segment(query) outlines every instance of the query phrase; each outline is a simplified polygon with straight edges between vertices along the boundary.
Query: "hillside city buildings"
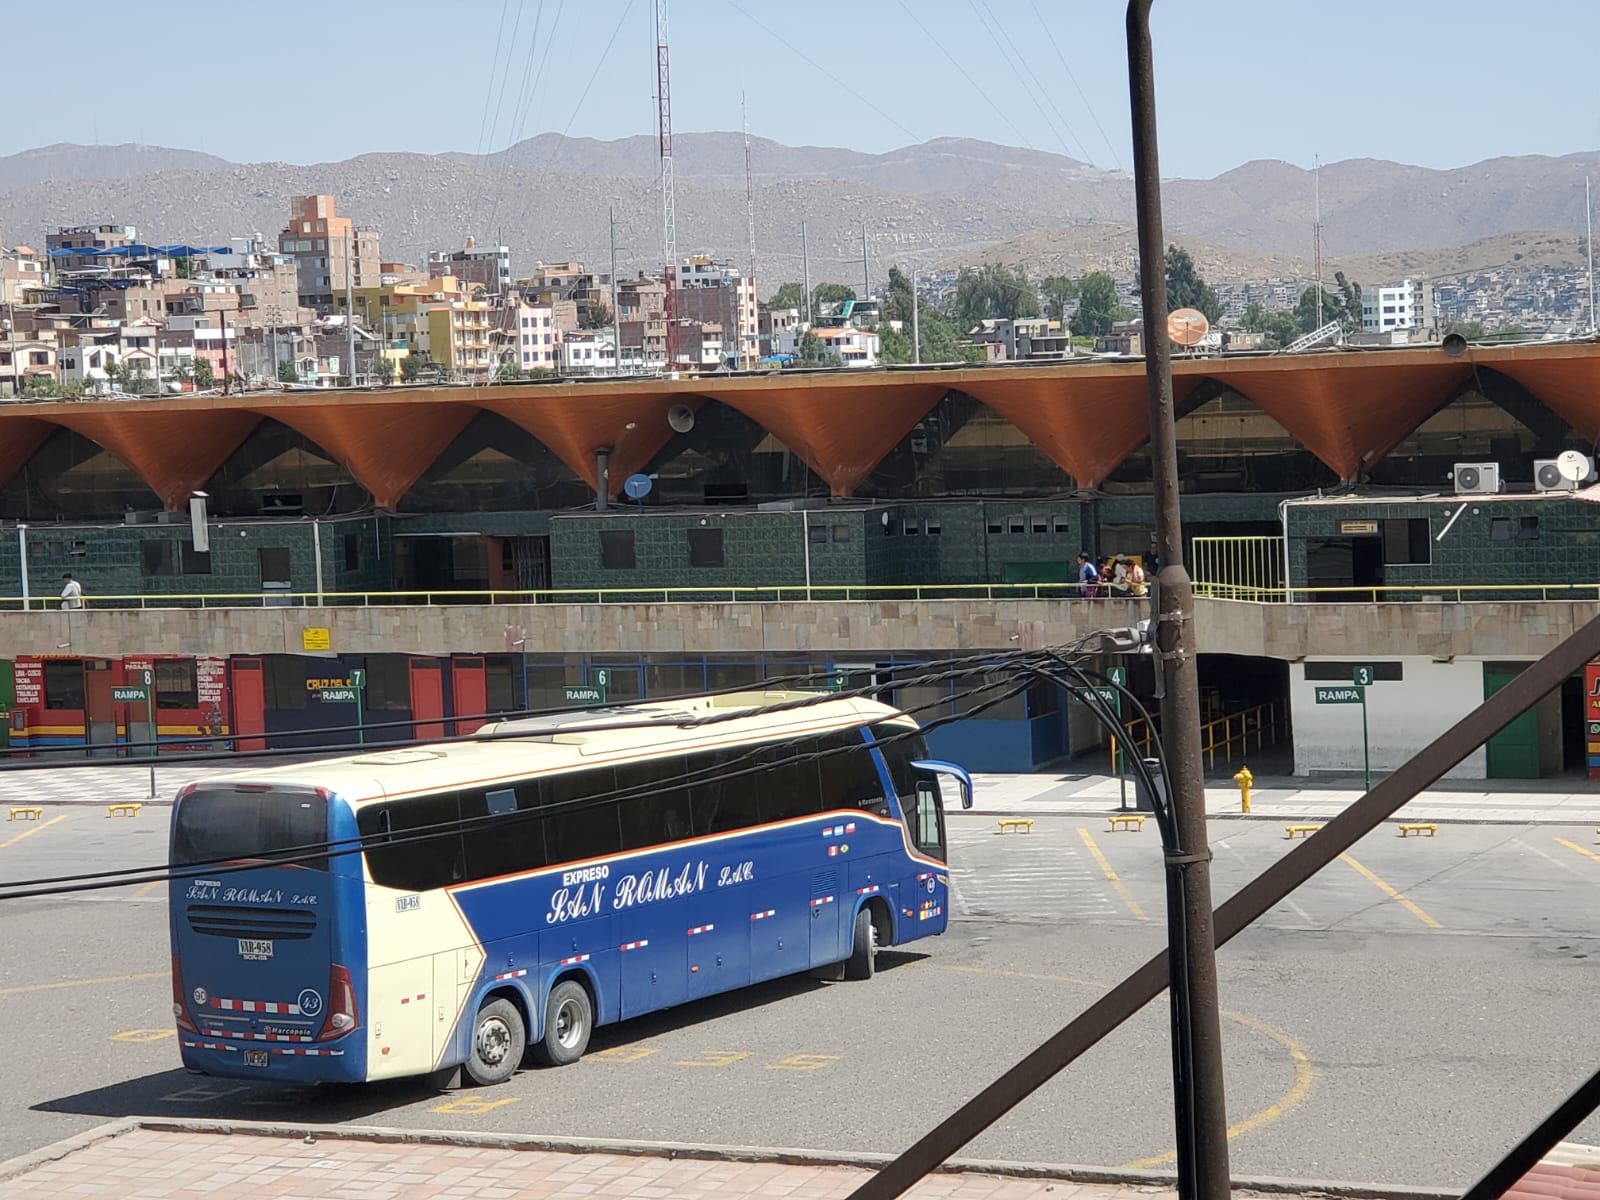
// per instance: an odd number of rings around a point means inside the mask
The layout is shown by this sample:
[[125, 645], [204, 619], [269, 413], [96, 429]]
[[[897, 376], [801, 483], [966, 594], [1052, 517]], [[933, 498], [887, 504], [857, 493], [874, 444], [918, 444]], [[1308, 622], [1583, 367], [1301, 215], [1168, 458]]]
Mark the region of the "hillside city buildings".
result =
[[[176, 392], [231, 384], [327, 387], [414, 381], [480, 383], [538, 375], [632, 374], [768, 369], [795, 364], [867, 369], [881, 364], [883, 334], [891, 327], [910, 338], [901, 321], [883, 321], [873, 297], [816, 308], [767, 310], [758, 301], [758, 283], [728, 261], [692, 255], [659, 271], [616, 280], [571, 260], [514, 271], [512, 246], [476, 244], [431, 251], [420, 265], [383, 259], [381, 233], [364, 228], [329, 195], [292, 196], [274, 247], [244, 236], [206, 247], [159, 242], [130, 225], [100, 223], [66, 226], [45, 234], [43, 251], [22, 244], [0, 251], [0, 395], [90, 392]], [[1438, 281], [1375, 282], [1362, 291], [1359, 329], [1346, 332], [1350, 343], [1395, 344], [1438, 339], [1448, 319], [1540, 329], [1562, 319], [1583, 322], [1587, 286], [1579, 272], [1535, 267], [1519, 274], [1500, 268]], [[1074, 342], [1060, 318], [987, 319], [961, 331], [978, 361], [1056, 362], [1080, 354], [1139, 355], [1143, 328], [1125, 318], [1092, 342]], [[1202, 351], [1262, 349], [1263, 339], [1238, 327], [1253, 304], [1268, 312], [1293, 310], [1308, 280], [1283, 278], [1217, 286], [1229, 339], [1214, 329]], [[953, 298], [958, 273], [929, 270], [918, 284], [925, 303]], [[1122, 280], [1117, 294], [1128, 318], [1137, 318], [1138, 298]]]

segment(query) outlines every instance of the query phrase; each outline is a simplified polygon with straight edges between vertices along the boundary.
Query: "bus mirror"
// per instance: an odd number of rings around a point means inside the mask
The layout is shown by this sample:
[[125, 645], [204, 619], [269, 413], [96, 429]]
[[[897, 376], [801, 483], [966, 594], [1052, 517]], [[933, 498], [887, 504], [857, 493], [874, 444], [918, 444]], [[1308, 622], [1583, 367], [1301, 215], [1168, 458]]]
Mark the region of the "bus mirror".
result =
[[959, 787], [962, 809], [970, 809], [973, 805], [973, 784], [970, 774], [959, 765], [941, 760], [914, 760], [911, 764], [914, 768], [937, 774], [948, 775], [955, 779]]

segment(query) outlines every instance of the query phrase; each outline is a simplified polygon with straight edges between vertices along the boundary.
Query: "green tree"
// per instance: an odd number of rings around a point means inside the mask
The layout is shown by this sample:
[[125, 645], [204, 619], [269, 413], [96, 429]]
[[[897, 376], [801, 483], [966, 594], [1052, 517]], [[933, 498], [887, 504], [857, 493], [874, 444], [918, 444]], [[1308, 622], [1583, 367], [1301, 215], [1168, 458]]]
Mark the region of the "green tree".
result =
[[898, 266], [890, 266], [888, 296], [881, 310], [883, 317], [886, 321], [899, 321], [909, 326], [913, 319], [915, 306], [911, 281]]
[[[857, 294], [854, 289], [842, 284], [824, 282], [816, 285], [812, 290], [813, 316], [820, 314], [826, 305], [836, 305], [857, 299]], [[803, 308], [803, 305], [793, 306]]]
[[1482, 340], [1485, 335], [1485, 325], [1480, 321], [1474, 321], [1458, 319], [1453, 319], [1445, 323], [1444, 330], [1445, 335], [1453, 333], [1458, 334], [1469, 341]]
[[1241, 321], [1242, 328], [1250, 332], [1263, 332], [1267, 313], [1259, 302], [1252, 301], [1246, 306]]
[[958, 324], [967, 330], [986, 319], [1035, 317], [1039, 315], [1039, 305], [1037, 292], [1023, 269], [1013, 270], [1002, 263], [985, 263], [977, 268], [963, 268], [958, 277], [953, 313]]
[[414, 383], [419, 378], [422, 367], [422, 360], [417, 354], [411, 353], [401, 362], [401, 378], [404, 383]]
[[808, 330], [802, 334], [798, 348], [799, 365], [808, 366], [837, 366], [842, 365], [838, 354], [825, 345], [812, 331]]
[[525, 378], [525, 373], [521, 365], [513, 358], [508, 356], [506, 360], [501, 363], [497, 369], [494, 377], [496, 381], [504, 382], [519, 381]]
[[1222, 304], [1215, 290], [1205, 283], [1188, 252], [1175, 244], [1169, 244], [1165, 258], [1165, 266], [1167, 297], [1169, 311], [1185, 308], [1198, 309], [1209, 322], [1215, 323], [1222, 314]]
[[763, 305], [769, 310], [784, 309], [794, 309], [803, 311], [805, 307], [805, 294], [803, 284], [796, 282], [786, 282]]
[[611, 310], [602, 299], [595, 297], [580, 312], [579, 321], [580, 329], [602, 329], [607, 327], [611, 324], [612, 316]]
[[1066, 276], [1052, 275], [1041, 279], [1038, 289], [1043, 300], [1045, 314], [1063, 322], [1067, 321], [1067, 309], [1078, 297], [1079, 289], [1078, 282]]
[[1104, 272], [1090, 272], [1079, 280], [1079, 306], [1071, 322], [1071, 331], [1075, 336], [1094, 337], [1107, 335], [1123, 311], [1118, 301], [1115, 284], [1111, 276]]
[[[1299, 334], [1308, 334], [1319, 328], [1318, 287], [1314, 285], [1303, 290], [1294, 311], [1295, 320]], [[1323, 287], [1321, 293], [1320, 321], [1325, 324], [1335, 320], [1345, 321], [1343, 301]]]
[[393, 359], [386, 355], [382, 355], [376, 359], [373, 365], [373, 371], [379, 379], [382, 385], [387, 386], [393, 383], [396, 373], [396, 367]]
[[885, 325], [879, 332], [879, 358], [885, 364], [899, 364], [914, 362], [912, 345], [909, 335], [904, 330]]
[[209, 361], [204, 358], [197, 357], [193, 360], [191, 370], [192, 378], [197, 388], [206, 389], [213, 387], [217, 383], [214, 371]]
[[293, 384], [300, 382], [300, 376], [295, 363], [289, 359], [278, 362], [277, 371], [277, 377], [280, 383]]
[[174, 260], [176, 277], [180, 279], [191, 279], [194, 275], [194, 265], [192, 257], [184, 256]]
[[1362, 326], [1363, 309], [1361, 285], [1347, 279], [1343, 271], [1337, 271], [1335, 277], [1341, 300], [1341, 320], [1346, 330], [1359, 330]]
[[1268, 349], [1280, 348], [1293, 342], [1302, 333], [1297, 318], [1292, 312], [1282, 310], [1265, 313], [1259, 331], [1265, 335], [1265, 344]]

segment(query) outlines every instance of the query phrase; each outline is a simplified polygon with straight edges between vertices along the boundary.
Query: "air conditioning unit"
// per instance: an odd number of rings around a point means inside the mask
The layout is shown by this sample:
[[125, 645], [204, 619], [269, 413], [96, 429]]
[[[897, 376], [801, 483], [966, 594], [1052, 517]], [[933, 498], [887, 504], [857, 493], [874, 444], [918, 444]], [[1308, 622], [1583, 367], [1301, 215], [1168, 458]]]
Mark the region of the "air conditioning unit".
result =
[[1594, 460], [1580, 451], [1568, 451], [1556, 459], [1534, 460], [1534, 488], [1536, 492], [1575, 491], [1581, 486], [1593, 482], [1596, 476]]
[[1498, 494], [1501, 488], [1499, 463], [1455, 463], [1452, 474], [1456, 494]]
[[1554, 458], [1534, 461], [1534, 492], [1572, 491], [1577, 489], [1577, 482], [1563, 477]]

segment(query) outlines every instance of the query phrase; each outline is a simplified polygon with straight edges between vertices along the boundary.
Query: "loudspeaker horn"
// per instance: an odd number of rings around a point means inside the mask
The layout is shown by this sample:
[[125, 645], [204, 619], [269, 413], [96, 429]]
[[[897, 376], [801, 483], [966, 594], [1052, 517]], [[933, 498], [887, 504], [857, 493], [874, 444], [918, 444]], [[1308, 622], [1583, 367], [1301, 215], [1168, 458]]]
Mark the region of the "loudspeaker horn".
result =
[[676, 404], [669, 409], [667, 416], [668, 425], [677, 433], [689, 433], [695, 426], [695, 415], [693, 410], [686, 405]]

